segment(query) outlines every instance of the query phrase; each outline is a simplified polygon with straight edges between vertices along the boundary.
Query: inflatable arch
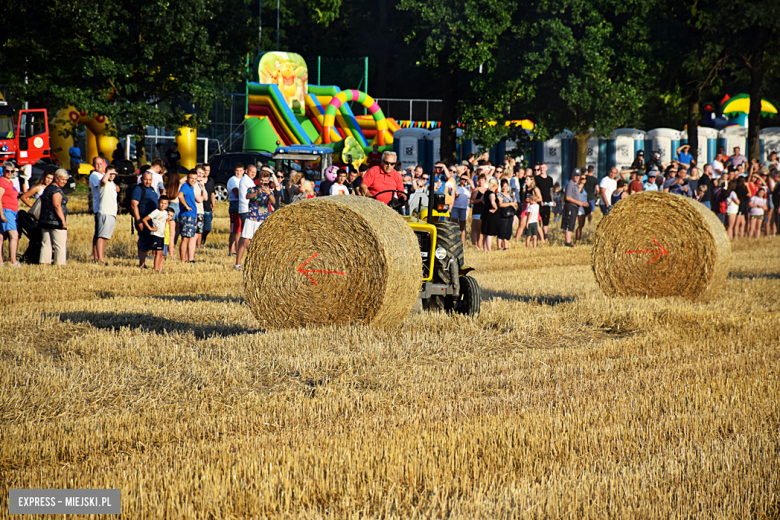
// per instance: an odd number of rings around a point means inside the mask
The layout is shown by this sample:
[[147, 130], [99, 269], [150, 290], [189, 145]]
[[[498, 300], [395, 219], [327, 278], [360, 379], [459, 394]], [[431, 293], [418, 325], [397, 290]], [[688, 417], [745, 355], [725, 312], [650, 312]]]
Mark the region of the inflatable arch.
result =
[[68, 149], [73, 146], [73, 135], [63, 136], [62, 132], [72, 133], [76, 126], [82, 124], [86, 125], [86, 157], [82, 158], [83, 162], [79, 170], [79, 174], [89, 174], [93, 160], [101, 152], [110, 160], [117, 146], [118, 138], [104, 134], [108, 131], [115, 133], [115, 129], [106, 117], [101, 115], [89, 114], [85, 111], [79, 111], [73, 105], [59, 110], [53, 125], [54, 130], [50, 136], [52, 152], [57, 153], [57, 157], [65, 169], [69, 168]]
[[[107, 135], [105, 133], [116, 133], [116, 129], [105, 116], [93, 114], [77, 110], [73, 105], [59, 111], [53, 125], [54, 131], [51, 135], [51, 148], [65, 168], [69, 168], [69, 162], [68, 149], [73, 146], [73, 136], [63, 137], [61, 132], [72, 133], [75, 127], [82, 124], [86, 126], [86, 157], [82, 158], [83, 162], [79, 170], [79, 174], [90, 174], [93, 159], [101, 153], [110, 161], [113, 153], [116, 149], [119, 142], [118, 138]], [[197, 161], [197, 128], [181, 127], [175, 140], [181, 155], [180, 165], [188, 169], [195, 168]], [[138, 167], [147, 163], [146, 157], [138, 157]], [[187, 114], [188, 119], [192, 116]]]
[[388, 132], [388, 123], [380, 107], [372, 97], [363, 92], [355, 90], [346, 90], [338, 93], [331, 100], [325, 112], [322, 131], [318, 140], [325, 144], [331, 143], [331, 133], [334, 129], [335, 119], [339, 109], [343, 103], [354, 101], [361, 103], [365, 107], [366, 107], [376, 122], [376, 135], [372, 143], [380, 146], [391, 145], [393, 141], [392, 134]]

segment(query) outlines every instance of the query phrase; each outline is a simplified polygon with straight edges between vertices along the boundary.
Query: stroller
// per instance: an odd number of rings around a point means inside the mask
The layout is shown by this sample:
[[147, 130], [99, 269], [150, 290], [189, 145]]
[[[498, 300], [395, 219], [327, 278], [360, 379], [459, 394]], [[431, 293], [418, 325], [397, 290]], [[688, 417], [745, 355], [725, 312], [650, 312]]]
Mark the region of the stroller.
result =
[[38, 264], [42, 245], [42, 234], [41, 230], [38, 226], [36, 219], [26, 211], [20, 210], [17, 217], [17, 226], [21, 235], [26, 236], [29, 241], [28, 247], [22, 255], [20, 255], [19, 260], [27, 264]]

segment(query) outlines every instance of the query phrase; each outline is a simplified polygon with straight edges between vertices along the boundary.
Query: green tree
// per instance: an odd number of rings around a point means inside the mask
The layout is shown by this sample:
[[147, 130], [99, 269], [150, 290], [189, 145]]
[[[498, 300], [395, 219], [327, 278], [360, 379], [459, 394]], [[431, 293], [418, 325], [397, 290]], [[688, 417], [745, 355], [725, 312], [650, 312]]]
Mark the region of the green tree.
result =
[[518, 72], [532, 84], [531, 97], [525, 100], [524, 107], [539, 125], [541, 134], [569, 129], [574, 132], [577, 145], [577, 167], [585, 167], [587, 155], [587, 141], [593, 135], [607, 135], [614, 129], [637, 120], [648, 95], [648, 87], [651, 83], [647, 62], [649, 53], [647, 15], [652, 3], [638, 0], [621, 1], [613, 0], [566, 0], [562, 2], [543, 2], [524, 11], [517, 33], [524, 52]]
[[516, 3], [508, 0], [401, 0], [397, 8], [415, 14], [415, 22], [409, 29], [407, 42], [423, 42], [417, 63], [437, 70], [441, 83], [442, 114], [441, 129], [441, 158], [451, 163], [456, 161], [456, 136], [459, 108], [461, 77], [481, 68], [483, 73], [490, 74], [495, 70], [498, 40], [511, 26], [512, 14], [516, 8]]
[[750, 103], [750, 110], [748, 118], [748, 158], [761, 160], [759, 134], [761, 127], [761, 102], [768, 88], [773, 88], [780, 73], [780, 3], [773, 0], [741, 0], [734, 2], [722, 1], [718, 3], [721, 19], [729, 20], [729, 35], [725, 44], [726, 51], [732, 56], [737, 78], [749, 85]]
[[257, 46], [257, 19], [243, 0], [183, 0], [173, 3], [163, 0], [52, 0], [44, 3], [27, 0], [18, 0], [11, 12], [12, 19], [4, 35], [2, 61], [7, 87], [17, 99], [55, 110], [70, 104], [87, 111], [105, 115], [112, 121], [122, 122], [137, 135], [142, 135], [147, 125], [172, 127], [193, 126], [203, 122], [216, 94], [215, 82], [240, 80], [246, 70], [245, 61]]

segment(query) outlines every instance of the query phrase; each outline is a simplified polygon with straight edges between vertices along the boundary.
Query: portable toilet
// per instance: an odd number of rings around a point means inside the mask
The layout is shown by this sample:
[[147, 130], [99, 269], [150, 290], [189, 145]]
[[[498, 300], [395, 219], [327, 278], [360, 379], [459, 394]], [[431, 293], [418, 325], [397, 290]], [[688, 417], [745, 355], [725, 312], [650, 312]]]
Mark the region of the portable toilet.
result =
[[720, 131], [718, 137], [718, 145], [725, 147], [725, 154], [728, 156], [733, 154], [733, 149], [736, 147], [740, 147], [740, 154], [747, 156], [748, 147], [747, 142], [747, 136], [748, 130], [746, 127], [738, 126], [731, 126]]
[[562, 183], [564, 175], [568, 178], [570, 175], [573, 162], [572, 157], [572, 151], [574, 139], [574, 133], [568, 130], [564, 130], [563, 132], [544, 142], [543, 147], [542, 154], [540, 154], [541, 161], [545, 162], [548, 168], [547, 173], [556, 182]]
[[645, 131], [629, 128], [615, 129], [611, 134], [611, 137], [614, 141], [614, 165], [619, 170], [630, 167], [635, 159], [637, 152], [644, 149], [644, 145], [647, 135]]
[[761, 158], [762, 162], [766, 162], [773, 151], [780, 155], [780, 127], [771, 127], [760, 130], [759, 133], [760, 139], [762, 139], [764, 144], [764, 152]]
[[422, 128], [403, 128], [393, 132], [393, 148], [397, 155], [400, 165], [396, 166], [398, 170], [419, 165], [425, 165], [426, 159], [426, 141], [429, 140], [430, 131]]
[[676, 150], [679, 148], [682, 135], [679, 131], [667, 128], [661, 128], [648, 131], [646, 135], [652, 151], [656, 151], [660, 153], [660, 159], [663, 164], [677, 158]]
[[[697, 131], [698, 137], [698, 154], [693, 154], [699, 166], [712, 162], [717, 154], [717, 143], [718, 131], [713, 128], [699, 126]], [[687, 132], [683, 134], [687, 137]]]
[[[431, 166], [430, 169], [426, 167], [426, 171], [432, 170], [434, 164], [440, 160], [441, 130], [442, 129], [438, 128], [429, 132], [428, 140], [432, 142], [431, 156], [429, 162]], [[462, 129], [457, 129], [456, 133], [456, 137], [458, 138], [462, 137], [463, 133]]]

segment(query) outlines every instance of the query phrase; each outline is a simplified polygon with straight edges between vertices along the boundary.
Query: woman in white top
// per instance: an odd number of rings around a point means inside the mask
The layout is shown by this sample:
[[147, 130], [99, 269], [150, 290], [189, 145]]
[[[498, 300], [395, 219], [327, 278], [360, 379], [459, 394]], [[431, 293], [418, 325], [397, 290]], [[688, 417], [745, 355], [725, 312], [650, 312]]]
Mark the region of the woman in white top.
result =
[[762, 186], [749, 201], [749, 211], [750, 215], [748, 233], [748, 237], [759, 238], [761, 226], [763, 222], [764, 214], [767, 209], [766, 189]]
[[31, 208], [36, 200], [41, 197], [42, 194], [46, 187], [54, 181], [54, 172], [57, 169], [47, 169], [38, 180], [36, 184], [26, 191], [20, 198], [22, 202]]
[[730, 239], [734, 239], [735, 226], [739, 210], [740, 201], [736, 193], [736, 189], [737, 185], [736, 180], [731, 180], [728, 185], [727, 208], [727, 231]]

